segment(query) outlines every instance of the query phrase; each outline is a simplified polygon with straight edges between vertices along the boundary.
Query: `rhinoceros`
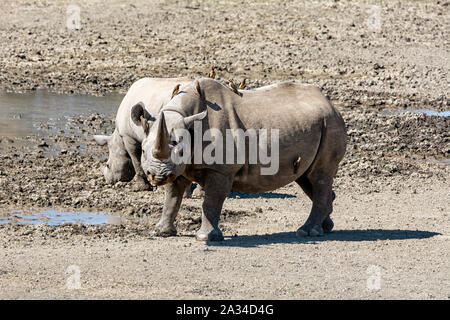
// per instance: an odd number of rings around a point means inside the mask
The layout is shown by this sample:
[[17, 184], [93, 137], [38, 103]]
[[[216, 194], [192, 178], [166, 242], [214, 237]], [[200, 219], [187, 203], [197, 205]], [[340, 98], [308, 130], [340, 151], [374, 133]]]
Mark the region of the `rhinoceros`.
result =
[[105, 167], [102, 170], [107, 183], [113, 184], [119, 181], [127, 182], [135, 179], [133, 188], [136, 190], [146, 190], [151, 189], [140, 163], [141, 153], [141, 143], [145, 136], [144, 128], [140, 124], [140, 118], [134, 119], [131, 118], [131, 109], [139, 109], [148, 122], [149, 127], [153, 124], [152, 115], [157, 115], [161, 107], [171, 99], [174, 87], [178, 84], [183, 85], [192, 82], [192, 80], [183, 78], [143, 78], [133, 83], [123, 99], [117, 111], [115, 122], [115, 129], [112, 135], [108, 136], [104, 135], [95, 135], [94, 138], [99, 145], [103, 145], [107, 144], [109, 149], [109, 157]]
[[[295, 233], [299, 236], [319, 236], [331, 231], [334, 225], [330, 217], [334, 195], [332, 188], [333, 180], [346, 150], [347, 138], [345, 124], [339, 112], [316, 86], [286, 82], [257, 89], [234, 92], [216, 80], [202, 78], [187, 85], [162, 108], [154, 124], [143, 139], [141, 161], [144, 172], [153, 185], [165, 185], [165, 201], [162, 216], [156, 227], [155, 233], [162, 236], [176, 235], [174, 220], [179, 210], [184, 189], [193, 181], [198, 182], [205, 192], [202, 208], [202, 224], [195, 236], [198, 241], [223, 241], [223, 235], [219, 227], [219, 219], [223, 203], [231, 190], [255, 193], [271, 191], [295, 181], [312, 201], [312, 207], [308, 219]], [[267, 141], [267, 131], [278, 132], [278, 140], [272, 140], [266, 151], [278, 155], [277, 169], [269, 174], [262, 174], [264, 169], [269, 169], [267, 163], [251, 161], [249, 151], [245, 153], [245, 161], [223, 162], [194, 161], [198, 154], [204, 152], [203, 160], [215, 138], [195, 144], [199, 136], [204, 138], [208, 130], [210, 137], [227, 137], [227, 130], [254, 130], [258, 136], [257, 146], [263, 146], [262, 142]], [[232, 152], [235, 161], [238, 148], [236, 143], [230, 148], [225, 148], [223, 157]], [[178, 161], [187, 151], [191, 161]], [[246, 151], [253, 146], [248, 138], [245, 142]], [[136, 109], [133, 117], [140, 117], [140, 110]], [[195, 136], [186, 138], [186, 130]]]

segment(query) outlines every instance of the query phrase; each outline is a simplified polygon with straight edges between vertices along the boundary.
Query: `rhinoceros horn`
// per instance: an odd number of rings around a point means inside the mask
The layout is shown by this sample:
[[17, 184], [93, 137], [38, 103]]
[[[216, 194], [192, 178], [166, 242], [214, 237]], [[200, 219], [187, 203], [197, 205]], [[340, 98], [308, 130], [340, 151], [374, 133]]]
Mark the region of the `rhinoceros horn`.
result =
[[154, 146], [152, 152], [153, 157], [160, 160], [169, 159], [171, 151], [169, 145], [170, 141], [170, 137], [169, 133], [167, 129], [164, 113], [162, 111], [161, 115], [157, 121], [156, 126], [157, 124], [157, 133]]
[[202, 112], [194, 115], [185, 117], [184, 119], [184, 123], [187, 128], [191, 128], [194, 122], [198, 120], [199, 121], [206, 117], [207, 113], [207, 110], [206, 110]]

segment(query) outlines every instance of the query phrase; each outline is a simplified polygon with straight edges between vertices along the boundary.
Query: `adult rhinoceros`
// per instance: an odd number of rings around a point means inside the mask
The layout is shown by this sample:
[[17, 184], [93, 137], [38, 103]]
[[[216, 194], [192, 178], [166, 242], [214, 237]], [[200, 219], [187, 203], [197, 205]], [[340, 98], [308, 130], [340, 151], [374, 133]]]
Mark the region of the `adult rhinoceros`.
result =
[[133, 83], [121, 103], [117, 112], [115, 122], [115, 130], [111, 136], [99, 135], [94, 136], [95, 141], [101, 145], [108, 144], [109, 152], [109, 158], [106, 165], [102, 170], [107, 183], [113, 184], [119, 181], [129, 182], [135, 177], [134, 190], [147, 190], [151, 188], [142, 169], [140, 162], [141, 154], [141, 142], [146, 137], [140, 118], [132, 119], [131, 114], [132, 107], [139, 111], [148, 121], [148, 126], [152, 126], [152, 115], [157, 115], [162, 106], [171, 99], [174, 87], [178, 84], [182, 85], [192, 82], [192, 80], [181, 78], [144, 78]]
[[[334, 227], [330, 217], [334, 195], [332, 188], [333, 179], [346, 149], [346, 131], [344, 121], [339, 113], [317, 87], [288, 82], [252, 90], [242, 91], [236, 94], [220, 83], [211, 79], [200, 79], [188, 85], [168, 102], [162, 109], [151, 129], [142, 142], [142, 167], [152, 184], [165, 185], [166, 197], [162, 216], [156, 227], [157, 233], [161, 235], [172, 235], [177, 233], [173, 223], [181, 203], [183, 192], [190, 181], [196, 181], [203, 187], [205, 194], [202, 209], [202, 226], [195, 236], [199, 240], [223, 240], [223, 235], [219, 228], [219, 218], [224, 200], [232, 189], [244, 192], [264, 192], [276, 189], [294, 181], [298, 183], [313, 203], [309, 217], [304, 225], [296, 231], [299, 236], [317, 236], [330, 231]], [[266, 147], [271, 153], [279, 151], [278, 170], [270, 175], [260, 173], [268, 166], [250, 161], [249, 152], [245, 153], [245, 163], [210, 163], [190, 161], [179, 163], [178, 159], [186, 152], [191, 151], [191, 160], [209, 148], [205, 140], [199, 146], [194, 144], [197, 138], [211, 130], [216, 133], [209, 135], [217, 137], [219, 131], [225, 138], [227, 129], [255, 130], [258, 134], [258, 145], [267, 140], [267, 128], [274, 132], [278, 129], [278, 140]], [[201, 123], [202, 132], [195, 132], [191, 142], [182, 133], [199, 127]], [[237, 144], [230, 149], [226, 148], [225, 153], [232, 151], [237, 154]], [[253, 146], [246, 140], [245, 145], [248, 151]], [[132, 117], [140, 117], [139, 112]]]

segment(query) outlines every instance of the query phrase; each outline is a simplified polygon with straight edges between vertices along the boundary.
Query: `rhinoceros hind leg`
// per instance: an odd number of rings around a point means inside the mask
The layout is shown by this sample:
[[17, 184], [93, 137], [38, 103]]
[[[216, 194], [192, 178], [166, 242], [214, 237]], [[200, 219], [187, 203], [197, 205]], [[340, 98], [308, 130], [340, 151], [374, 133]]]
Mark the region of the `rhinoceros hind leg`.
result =
[[313, 203], [310, 214], [306, 222], [302, 227], [298, 229], [297, 234], [299, 236], [320, 236], [324, 234], [324, 232], [330, 232], [334, 225], [329, 215], [332, 213], [332, 204], [334, 197], [333, 198], [332, 183], [333, 179], [328, 175], [323, 172], [314, 172], [316, 173], [309, 174], [307, 178], [299, 178], [297, 182], [311, 199]]
[[325, 233], [327, 233], [331, 232], [334, 226], [334, 223], [329, 215], [325, 218], [325, 219], [322, 224], [322, 227]]
[[[329, 213], [323, 221], [321, 226], [322, 226], [323, 231], [322, 233], [319, 228], [305, 226], [305, 229], [301, 229], [296, 233], [300, 236], [309, 236], [311, 231], [314, 235], [322, 235], [324, 231], [326, 233], [332, 232], [334, 225]], [[312, 184], [305, 175], [304, 175], [299, 178], [296, 181], [300, 186], [307, 196], [312, 200], [313, 198]], [[332, 193], [332, 202], [336, 196], [333, 190]], [[310, 231], [307, 229], [312, 229]]]
[[307, 224], [305, 223], [302, 227], [298, 229], [296, 234], [300, 237], [311, 236], [322, 236], [324, 233], [324, 231], [322, 227], [318, 224]]

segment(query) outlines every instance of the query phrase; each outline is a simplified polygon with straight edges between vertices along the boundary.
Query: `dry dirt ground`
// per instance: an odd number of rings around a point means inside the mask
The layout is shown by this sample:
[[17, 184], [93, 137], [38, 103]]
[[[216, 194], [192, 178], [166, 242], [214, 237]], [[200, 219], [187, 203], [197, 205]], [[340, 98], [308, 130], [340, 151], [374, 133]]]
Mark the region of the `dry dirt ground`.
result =
[[[398, 112], [408, 107], [449, 111], [450, 31], [449, 3], [444, 1], [384, 1], [380, 3], [359, 1], [271, 2], [212, 1], [205, 4], [193, 1], [163, 2], [115, 2], [80, 1], [82, 30], [68, 30], [65, 25], [67, 3], [56, 1], [2, 1], [0, 10], [7, 18], [0, 20], [1, 60], [0, 86], [13, 92], [43, 88], [63, 92], [102, 94], [111, 91], [124, 92], [133, 81], [144, 76], [195, 76], [207, 74], [211, 65], [217, 65], [220, 79], [248, 77], [250, 88], [290, 78], [319, 85], [341, 111], [348, 127], [349, 146], [335, 181], [334, 232], [319, 238], [295, 238], [295, 231], [307, 218], [312, 203], [295, 184], [264, 194], [232, 193], [225, 203], [221, 222], [226, 240], [219, 243], [198, 243], [193, 236], [200, 223], [201, 199], [185, 199], [177, 221], [179, 236], [170, 238], [152, 237], [152, 227], [162, 211], [163, 189], [152, 192], [133, 192], [129, 182], [106, 186], [100, 171], [107, 155], [106, 150], [93, 144], [91, 134], [112, 132], [114, 120], [99, 113], [67, 119], [70, 132], [58, 132], [42, 123], [45, 143], [35, 136], [26, 137], [26, 144], [16, 142], [21, 139], [0, 137], [0, 218], [13, 210], [53, 208], [64, 211], [110, 212], [122, 217], [121, 223], [99, 226], [68, 224], [61, 226], [0, 224], [0, 299], [43, 298], [187, 298], [308, 299], [312, 298], [365, 299], [450, 299], [450, 185], [450, 118]], [[379, 4], [381, 9], [381, 30], [369, 29], [367, 5]], [[70, 287], [78, 272], [80, 288]]]

